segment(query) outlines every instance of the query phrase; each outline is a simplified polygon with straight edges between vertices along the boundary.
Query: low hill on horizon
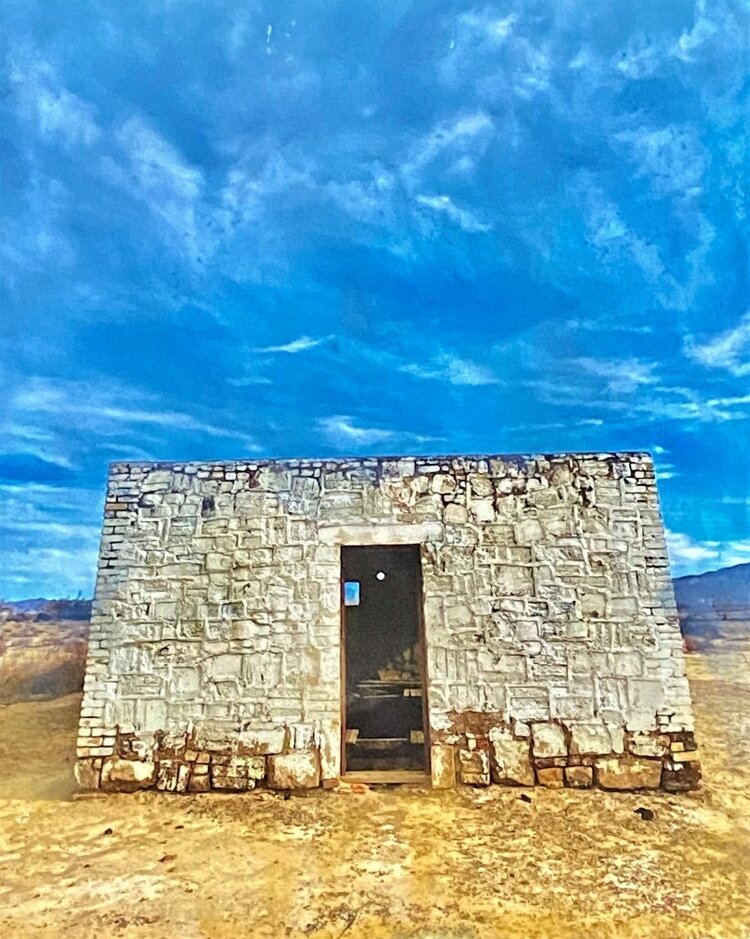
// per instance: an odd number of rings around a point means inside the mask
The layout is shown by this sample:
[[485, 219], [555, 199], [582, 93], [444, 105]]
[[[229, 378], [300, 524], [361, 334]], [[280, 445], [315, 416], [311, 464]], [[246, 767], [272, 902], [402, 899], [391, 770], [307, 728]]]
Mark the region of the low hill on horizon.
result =
[[683, 635], [700, 637], [705, 639], [720, 638], [738, 638], [750, 635], [750, 562], [695, 575], [676, 578], [673, 583]]

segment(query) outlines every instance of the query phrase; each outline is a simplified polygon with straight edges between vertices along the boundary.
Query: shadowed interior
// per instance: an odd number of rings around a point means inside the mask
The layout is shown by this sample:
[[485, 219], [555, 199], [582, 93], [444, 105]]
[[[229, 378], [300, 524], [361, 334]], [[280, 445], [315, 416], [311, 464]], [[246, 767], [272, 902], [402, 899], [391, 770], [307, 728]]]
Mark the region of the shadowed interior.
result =
[[421, 599], [421, 571], [418, 545], [343, 547], [342, 554], [346, 686], [345, 735], [346, 770], [420, 770], [426, 767], [423, 719], [423, 675], [419, 615]]

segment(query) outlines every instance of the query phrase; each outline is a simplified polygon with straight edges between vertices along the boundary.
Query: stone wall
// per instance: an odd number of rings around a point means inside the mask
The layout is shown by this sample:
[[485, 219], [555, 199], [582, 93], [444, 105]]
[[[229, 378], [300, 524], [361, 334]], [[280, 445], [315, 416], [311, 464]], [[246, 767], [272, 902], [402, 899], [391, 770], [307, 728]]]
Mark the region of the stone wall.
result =
[[432, 773], [434, 785], [505, 783], [633, 788], [692, 789], [699, 780], [689, 695], [651, 458], [644, 454], [581, 454], [526, 457], [450, 457], [190, 464], [112, 464], [109, 479], [80, 729], [77, 775], [82, 786], [127, 789], [153, 785], [171, 791], [336, 784], [340, 771], [340, 545], [421, 543]]

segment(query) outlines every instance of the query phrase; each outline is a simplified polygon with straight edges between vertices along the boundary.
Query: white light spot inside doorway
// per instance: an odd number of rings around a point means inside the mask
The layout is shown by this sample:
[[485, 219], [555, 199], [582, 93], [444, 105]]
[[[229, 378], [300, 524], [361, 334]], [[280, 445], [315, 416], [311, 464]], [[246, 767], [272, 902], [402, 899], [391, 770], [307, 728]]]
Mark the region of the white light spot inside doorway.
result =
[[376, 578], [379, 582], [384, 580], [386, 576], [385, 572], [379, 570], [376, 574]]

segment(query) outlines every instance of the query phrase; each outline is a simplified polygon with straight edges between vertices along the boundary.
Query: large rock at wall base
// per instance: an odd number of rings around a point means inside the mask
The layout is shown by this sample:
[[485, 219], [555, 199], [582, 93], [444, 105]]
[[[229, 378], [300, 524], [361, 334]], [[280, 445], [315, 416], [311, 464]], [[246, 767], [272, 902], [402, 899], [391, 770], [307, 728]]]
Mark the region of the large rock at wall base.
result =
[[266, 759], [262, 756], [250, 756], [229, 755], [213, 757], [210, 771], [211, 777], [211, 786], [216, 789], [242, 791], [255, 788], [257, 782], [263, 779], [266, 773]]
[[634, 755], [642, 757], [650, 757], [659, 758], [663, 756], [668, 752], [669, 746], [669, 737], [663, 735], [640, 733], [634, 733], [631, 738], [629, 749]]
[[205, 792], [209, 791], [211, 787], [210, 778], [208, 770], [208, 766], [194, 766], [191, 772], [187, 788], [188, 792]]
[[568, 753], [564, 730], [560, 725], [549, 722], [543, 723], [533, 723], [532, 728], [533, 753], [535, 757], [564, 757]]
[[571, 788], [590, 788], [593, 784], [593, 768], [589, 766], [571, 766], [564, 769], [565, 784]]
[[152, 787], [157, 780], [157, 767], [154, 762], [138, 760], [128, 760], [112, 757], [103, 762], [101, 777], [101, 787], [106, 790], [131, 792]]
[[680, 763], [669, 761], [664, 765], [661, 778], [662, 788], [669, 792], [685, 792], [700, 788], [701, 780], [700, 762], [695, 761]]
[[[622, 748], [618, 750], [615, 744], [619, 741], [613, 741], [609, 728], [602, 723], [583, 723], [571, 725], [570, 753], [574, 755], [584, 755], [603, 756], [615, 752], [621, 752]], [[620, 739], [623, 735], [622, 730], [618, 729], [614, 732]]]
[[611, 790], [656, 789], [660, 788], [662, 769], [662, 761], [631, 757], [599, 759], [595, 762], [597, 783], [601, 788]]
[[464, 749], [458, 749], [458, 762], [460, 779], [463, 784], [475, 786], [487, 786], [490, 782], [490, 765], [489, 754], [484, 750], [476, 749], [472, 750]]
[[100, 785], [100, 776], [102, 764], [102, 760], [98, 758], [96, 759], [86, 759], [78, 760], [74, 767], [74, 774], [77, 784], [82, 788], [88, 790], [98, 789]]
[[189, 764], [176, 760], [163, 760], [159, 762], [156, 778], [156, 788], [162, 791], [185, 793], [187, 789], [190, 773], [190, 768]]
[[314, 788], [320, 785], [320, 761], [318, 751], [296, 751], [285, 754], [272, 755], [268, 757], [268, 784], [270, 788], [287, 790], [291, 789]]
[[536, 770], [537, 780], [539, 785], [548, 788], [564, 788], [563, 768], [552, 767], [550, 768], [541, 768]]
[[528, 740], [522, 740], [514, 739], [510, 734], [493, 728], [489, 733], [490, 745], [490, 765], [492, 782], [512, 785], [533, 786], [535, 781], [533, 768], [531, 762], [529, 744]]
[[448, 745], [432, 745], [430, 749], [431, 783], [434, 789], [449, 789], [454, 788], [456, 780], [455, 751], [453, 747]]

